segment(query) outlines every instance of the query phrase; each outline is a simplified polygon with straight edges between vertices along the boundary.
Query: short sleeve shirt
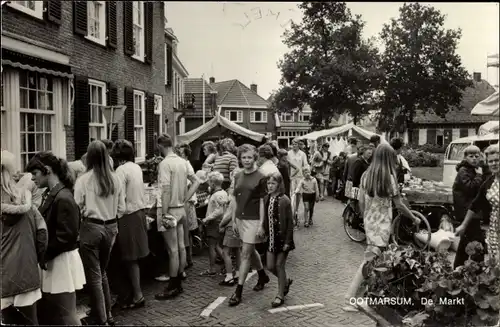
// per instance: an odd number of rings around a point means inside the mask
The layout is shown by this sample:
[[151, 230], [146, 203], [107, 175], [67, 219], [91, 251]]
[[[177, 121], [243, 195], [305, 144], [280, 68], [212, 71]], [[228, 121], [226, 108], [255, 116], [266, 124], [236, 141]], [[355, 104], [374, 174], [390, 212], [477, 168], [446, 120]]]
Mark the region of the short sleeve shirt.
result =
[[159, 164], [158, 175], [159, 194], [158, 201], [158, 207], [161, 207], [161, 193], [164, 187], [168, 187], [171, 193], [170, 202], [168, 205], [169, 208], [178, 208], [183, 207], [185, 202], [187, 202], [186, 198], [188, 187], [188, 179], [195, 177], [194, 169], [188, 161], [174, 154], [170, 154], [164, 158], [162, 162]]
[[236, 217], [245, 220], [259, 220], [260, 199], [264, 198], [266, 194], [267, 180], [266, 176], [258, 170], [251, 173], [246, 173], [243, 171], [238, 172], [235, 176], [235, 181], [234, 194], [236, 201]]

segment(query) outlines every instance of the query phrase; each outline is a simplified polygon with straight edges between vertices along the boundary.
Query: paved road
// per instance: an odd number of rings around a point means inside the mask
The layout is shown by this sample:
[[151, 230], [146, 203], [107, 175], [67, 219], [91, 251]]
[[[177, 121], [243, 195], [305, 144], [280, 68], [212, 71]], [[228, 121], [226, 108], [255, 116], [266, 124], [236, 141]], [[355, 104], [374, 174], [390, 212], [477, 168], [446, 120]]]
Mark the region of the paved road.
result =
[[[226, 326], [231, 325], [249, 326], [253, 325], [322, 326], [372, 326], [376, 325], [368, 318], [361, 313], [346, 313], [342, 311], [343, 297], [351, 280], [362, 258], [363, 246], [349, 241], [343, 229], [340, 216], [344, 206], [331, 198], [317, 204], [314, 226], [308, 229], [302, 228], [295, 233], [296, 250], [288, 257], [287, 272], [294, 280], [290, 293], [286, 300], [285, 306], [319, 303], [324, 306], [273, 313], [267, 312], [276, 294], [277, 282], [274, 276], [263, 291], [255, 293], [252, 289], [258, 276], [254, 275], [244, 287], [243, 301], [238, 307], [228, 307], [227, 302], [234, 289], [217, 285], [221, 277], [202, 277], [198, 274], [208, 267], [208, 263], [205, 257], [195, 257], [195, 266], [188, 271], [188, 279], [183, 283], [184, 293], [175, 300], [161, 302], [154, 300], [154, 294], [162, 289], [163, 284], [155, 281], [145, 284], [144, 290], [147, 303], [146, 307], [132, 311], [118, 313], [116, 319], [118, 324], [137, 325], [189, 326], [194, 325]], [[203, 310], [219, 297], [227, 297], [225, 301], [212, 311], [210, 317], [199, 316]]]

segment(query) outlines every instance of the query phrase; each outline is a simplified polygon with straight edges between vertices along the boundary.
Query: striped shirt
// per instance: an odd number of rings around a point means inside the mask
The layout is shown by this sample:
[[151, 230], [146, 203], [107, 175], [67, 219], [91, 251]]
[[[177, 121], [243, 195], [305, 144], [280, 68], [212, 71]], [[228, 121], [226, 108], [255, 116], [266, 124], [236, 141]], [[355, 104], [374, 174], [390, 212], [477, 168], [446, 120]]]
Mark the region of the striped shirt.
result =
[[228, 152], [223, 152], [222, 155], [217, 156], [213, 165], [213, 170], [219, 172], [223, 175], [225, 183], [230, 181], [230, 173], [235, 169], [238, 167], [238, 161], [235, 155], [232, 154]]

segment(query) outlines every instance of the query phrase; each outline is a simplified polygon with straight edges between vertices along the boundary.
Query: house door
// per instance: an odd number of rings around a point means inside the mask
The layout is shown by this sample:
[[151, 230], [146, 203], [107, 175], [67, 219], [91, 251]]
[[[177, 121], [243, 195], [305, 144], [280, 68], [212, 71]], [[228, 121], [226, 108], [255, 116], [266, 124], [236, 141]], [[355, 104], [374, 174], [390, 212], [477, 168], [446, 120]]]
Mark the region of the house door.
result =
[[440, 146], [440, 147], [444, 145], [444, 131], [439, 129], [436, 132], [436, 145]]

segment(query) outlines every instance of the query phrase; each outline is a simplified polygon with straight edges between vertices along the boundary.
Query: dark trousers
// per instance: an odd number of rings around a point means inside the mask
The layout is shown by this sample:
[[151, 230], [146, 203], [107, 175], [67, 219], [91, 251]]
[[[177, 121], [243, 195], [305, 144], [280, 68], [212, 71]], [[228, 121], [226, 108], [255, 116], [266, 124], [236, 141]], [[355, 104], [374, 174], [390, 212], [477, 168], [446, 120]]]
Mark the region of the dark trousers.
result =
[[108, 315], [111, 311], [111, 297], [106, 270], [108, 265], [113, 245], [118, 233], [118, 228], [116, 223], [108, 225], [100, 225], [84, 220], [81, 225], [80, 234], [80, 254], [84, 267], [88, 289], [90, 297], [90, 305], [93, 318], [96, 318], [99, 323], [105, 323], [109, 319]]
[[38, 325], [36, 303], [30, 306], [18, 307], [11, 306], [3, 310], [2, 311], [2, 324], [7, 325]]
[[81, 323], [77, 316], [76, 305], [76, 292], [71, 293], [63, 293], [55, 294], [43, 293], [42, 299], [38, 303], [38, 313], [39, 323], [42, 325], [60, 325], [64, 326], [80, 325]]

